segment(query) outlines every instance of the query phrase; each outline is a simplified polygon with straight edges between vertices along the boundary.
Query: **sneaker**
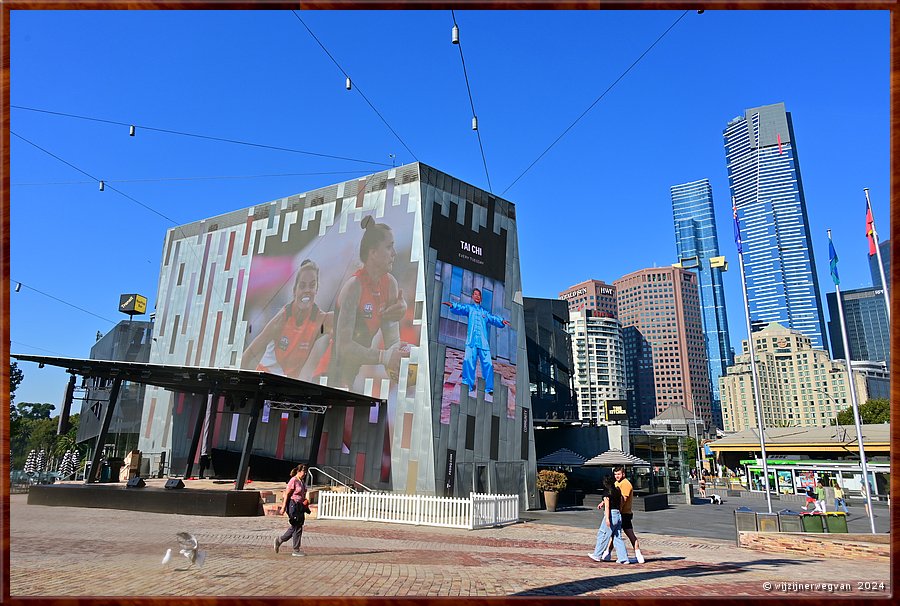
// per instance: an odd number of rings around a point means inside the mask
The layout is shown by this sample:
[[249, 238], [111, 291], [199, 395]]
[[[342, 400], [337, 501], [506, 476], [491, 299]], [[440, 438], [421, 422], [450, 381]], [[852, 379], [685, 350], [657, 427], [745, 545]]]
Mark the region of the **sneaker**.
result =
[[625, 565], [631, 564], [631, 561], [627, 559], [626, 560], [618, 561], [617, 562], [617, 563]]
[[279, 553], [279, 550], [282, 542], [281, 542], [280, 538], [276, 537], [274, 540], [274, 550], [276, 554]]
[[611, 561], [611, 553], [609, 552], [604, 553], [606, 554], [601, 555], [601, 560], [605, 562], [607, 562]]
[[305, 556], [305, 553], [301, 551], [293, 551], [291, 555], [295, 557], [301, 557]]
[[637, 562], [642, 564], [646, 562], [640, 550], [636, 548], [635, 553], [635, 554], [637, 561]]
[[604, 561], [600, 557], [596, 556], [593, 552], [590, 552], [587, 554], [589, 558], [596, 562], [600, 562]]

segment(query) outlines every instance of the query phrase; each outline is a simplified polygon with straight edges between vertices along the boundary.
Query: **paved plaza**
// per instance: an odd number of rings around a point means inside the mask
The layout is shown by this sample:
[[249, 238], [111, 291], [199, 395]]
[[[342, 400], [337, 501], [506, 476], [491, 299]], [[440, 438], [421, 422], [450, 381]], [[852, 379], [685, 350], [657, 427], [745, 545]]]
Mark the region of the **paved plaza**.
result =
[[[732, 596], [747, 595], [814, 596], [825, 599], [841, 597], [889, 597], [890, 591], [888, 561], [818, 559], [799, 554], [770, 554], [738, 548], [729, 540], [640, 532], [646, 564], [595, 563], [586, 556], [594, 541], [597, 528], [557, 523], [581, 516], [599, 521], [595, 512], [524, 512], [525, 522], [506, 527], [471, 531], [378, 523], [308, 520], [303, 541], [306, 558], [291, 557], [289, 544], [275, 555], [271, 540], [287, 526], [284, 518], [268, 516], [232, 518], [145, 513], [117, 510], [27, 505], [27, 494], [10, 496], [10, 592], [12, 596], [295, 596], [299, 581], [306, 596], [583, 596], [606, 595], [641, 596]], [[167, 548], [176, 547], [175, 532], [193, 532], [208, 555], [202, 568], [186, 568], [188, 561], [178, 556], [166, 567], [160, 563]], [[682, 506], [662, 512], [637, 513], [638, 521], [684, 509], [687, 516], [702, 513], [700, 506]], [[797, 588], [790, 583], [823, 584]], [[873, 590], [863, 591], [858, 583], [868, 583]]]

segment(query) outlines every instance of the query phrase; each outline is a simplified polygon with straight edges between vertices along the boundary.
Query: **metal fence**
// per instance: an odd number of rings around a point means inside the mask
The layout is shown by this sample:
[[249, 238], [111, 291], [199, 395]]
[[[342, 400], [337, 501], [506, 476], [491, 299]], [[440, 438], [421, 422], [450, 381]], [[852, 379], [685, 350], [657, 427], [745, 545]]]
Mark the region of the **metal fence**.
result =
[[519, 495], [503, 495], [471, 493], [469, 498], [455, 498], [375, 492], [364, 493], [325, 491], [319, 493], [318, 519], [337, 519], [394, 523], [472, 529], [515, 523], [519, 518]]

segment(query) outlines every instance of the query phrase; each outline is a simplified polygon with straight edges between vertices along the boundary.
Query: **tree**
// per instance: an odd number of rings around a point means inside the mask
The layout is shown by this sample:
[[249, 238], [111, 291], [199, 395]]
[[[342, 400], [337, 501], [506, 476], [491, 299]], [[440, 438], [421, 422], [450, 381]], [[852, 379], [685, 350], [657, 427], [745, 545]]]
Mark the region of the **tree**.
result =
[[[890, 422], [890, 405], [888, 399], [872, 399], [859, 406], [859, 413], [861, 424], [881, 424]], [[836, 418], [831, 421], [831, 425], [853, 425], [855, 422], [852, 407], [839, 411]]]
[[54, 405], [50, 403], [27, 403], [23, 402], [16, 405], [17, 415], [22, 418], [33, 419], [49, 419], [54, 409]]
[[16, 391], [24, 377], [24, 373], [17, 367], [17, 362], [13, 361], [10, 365], [10, 373], [9, 377], [10, 385], [10, 405], [14, 400]]

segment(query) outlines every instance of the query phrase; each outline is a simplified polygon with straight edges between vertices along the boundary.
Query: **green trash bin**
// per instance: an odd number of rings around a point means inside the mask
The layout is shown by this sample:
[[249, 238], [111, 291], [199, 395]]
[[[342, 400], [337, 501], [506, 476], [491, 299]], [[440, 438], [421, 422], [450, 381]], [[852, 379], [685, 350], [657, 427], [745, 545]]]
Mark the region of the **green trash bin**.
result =
[[801, 519], [802, 527], [804, 532], [812, 532], [821, 533], [825, 532], [825, 528], [823, 520], [825, 516], [817, 513], [801, 513]]
[[824, 517], [824, 521], [828, 533], [847, 533], [848, 529], [846, 515], [844, 512], [827, 512]]

